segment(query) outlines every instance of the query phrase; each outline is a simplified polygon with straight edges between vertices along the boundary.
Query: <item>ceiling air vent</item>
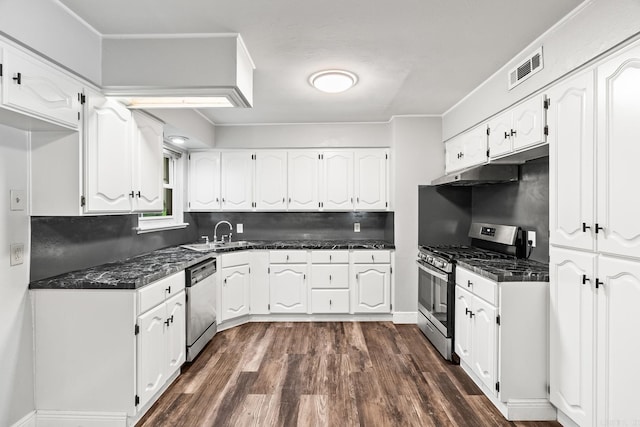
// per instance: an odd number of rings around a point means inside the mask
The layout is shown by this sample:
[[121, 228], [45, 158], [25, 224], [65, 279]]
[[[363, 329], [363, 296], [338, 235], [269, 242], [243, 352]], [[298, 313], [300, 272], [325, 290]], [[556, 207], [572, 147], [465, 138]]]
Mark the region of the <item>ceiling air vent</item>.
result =
[[518, 65], [509, 71], [508, 76], [508, 86], [509, 90], [521, 83], [543, 68], [542, 46], [540, 47]]

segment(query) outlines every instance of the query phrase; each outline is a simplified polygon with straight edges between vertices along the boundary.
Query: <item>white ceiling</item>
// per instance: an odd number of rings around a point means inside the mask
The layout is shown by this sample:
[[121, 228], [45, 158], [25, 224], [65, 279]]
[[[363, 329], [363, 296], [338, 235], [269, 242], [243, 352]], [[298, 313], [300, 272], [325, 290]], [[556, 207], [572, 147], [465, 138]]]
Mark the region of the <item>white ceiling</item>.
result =
[[[108, 0], [59, 0], [102, 35], [127, 34], [240, 33], [256, 66], [254, 77], [254, 109], [210, 109], [201, 111], [216, 124], [256, 123], [364, 122], [389, 120], [393, 115], [438, 115], [450, 108], [583, 0], [328, 0], [314, 2], [301, 0]], [[357, 86], [342, 94], [322, 94], [308, 84], [308, 76], [318, 70], [341, 67], [356, 73], [360, 80]]]

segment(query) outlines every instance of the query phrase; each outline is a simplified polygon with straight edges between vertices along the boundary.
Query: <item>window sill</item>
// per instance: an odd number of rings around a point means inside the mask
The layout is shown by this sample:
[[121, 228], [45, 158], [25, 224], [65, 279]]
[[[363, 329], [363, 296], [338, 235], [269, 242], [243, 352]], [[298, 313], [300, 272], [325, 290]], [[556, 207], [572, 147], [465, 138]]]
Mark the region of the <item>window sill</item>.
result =
[[139, 226], [136, 228], [137, 234], [141, 234], [160, 231], [163, 231], [186, 228], [190, 223], [173, 223], [171, 224], [148, 224], [144, 226]]

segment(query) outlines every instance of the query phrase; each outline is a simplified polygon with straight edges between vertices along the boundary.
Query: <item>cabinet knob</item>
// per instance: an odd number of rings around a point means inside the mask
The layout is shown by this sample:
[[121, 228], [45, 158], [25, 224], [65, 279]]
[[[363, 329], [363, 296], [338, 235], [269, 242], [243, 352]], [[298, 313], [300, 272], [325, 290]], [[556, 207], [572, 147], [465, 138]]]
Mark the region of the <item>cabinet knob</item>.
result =
[[471, 310], [469, 313], [469, 317], [471, 318], [475, 316], [475, 312], [474, 314]]
[[465, 315], [468, 315], [471, 311], [467, 308], [465, 308]]
[[21, 84], [21, 73], [18, 72], [12, 79], [13, 80], [19, 85]]
[[216, 201], [217, 202], [219, 202], [219, 198], [217, 196]]
[[129, 194], [132, 199], [135, 195], [134, 191], [132, 190]]
[[329, 276], [329, 280], [331, 283], [332, 279], [332, 277], [330, 274]]
[[170, 319], [166, 319], [164, 322], [164, 324], [168, 327], [170, 324]]
[[584, 221], [582, 224], [582, 231], [585, 232], [586, 232], [587, 229], [591, 229], [592, 228], [585, 223]]
[[511, 129], [511, 131], [510, 135], [512, 136], [516, 136], [517, 132], [515, 131], [517, 130]]
[[284, 204], [285, 203], [285, 199], [283, 196], [282, 203]]
[[470, 280], [468, 280], [467, 286], [469, 287], [473, 286], [473, 282]]
[[289, 197], [288, 202], [291, 203], [291, 198], [290, 199]]
[[595, 286], [597, 290], [600, 286], [603, 286], [604, 288], [604, 282], [601, 281], [597, 278], [596, 277]]
[[170, 294], [171, 292], [171, 286], [169, 286], [165, 289], [166, 291], [166, 292]]
[[510, 136], [509, 132], [505, 131], [504, 134], [504, 139], [510, 138], [508, 137]]
[[604, 231], [604, 227], [599, 226], [599, 225], [597, 222], [595, 225], [595, 233], [598, 234], [599, 230], [600, 230]]
[[136, 195], [139, 199], [141, 196], [141, 191], [138, 191], [136, 194]]
[[372, 257], [372, 262], [375, 262], [375, 259], [373, 254]]
[[586, 282], [590, 282], [590, 279], [584, 274], [583, 273], [582, 280], [582, 284], [586, 284]]

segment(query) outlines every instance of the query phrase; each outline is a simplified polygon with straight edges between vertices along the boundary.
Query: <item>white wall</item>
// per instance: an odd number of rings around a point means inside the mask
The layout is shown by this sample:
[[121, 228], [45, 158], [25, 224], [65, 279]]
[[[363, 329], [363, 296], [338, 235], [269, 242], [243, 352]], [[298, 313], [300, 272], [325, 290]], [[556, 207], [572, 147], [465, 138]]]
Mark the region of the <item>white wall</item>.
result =
[[442, 143], [441, 122], [440, 117], [401, 117], [392, 119], [393, 147], [392, 157], [394, 165], [395, 175], [393, 192], [394, 196], [394, 212], [396, 259], [395, 282], [396, 286], [394, 311], [403, 312], [417, 312], [417, 270], [415, 262], [418, 245], [418, 186], [427, 184], [444, 173], [444, 147]]
[[[33, 351], [31, 309], [28, 287], [29, 278], [30, 240], [30, 222], [27, 210], [21, 211], [10, 211], [9, 194], [11, 189], [24, 190], [28, 198], [28, 133], [0, 125], [0, 309], [0, 426], [9, 426], [34, 410], [33, 382]], [[25, 243], [24, 265], [10, 266], [9, 248], [11, 243]]]
[[327, 124], [285, 124], [236, 126], [226, 125], [215, 125], [216, 140], [215, 144], [216, 148], [270, 148], [274, 147], [293, 148], [318, 147], [322, 148], [349, 147], [385, 147], [391, 145], [391, 136], [389, 123], [331, 123]]
[[[588, 0], [580, 6], [566, 19], [546, 33], [529, 48], [524, 50], [524, 54], [516, 57], [480, 86], [460, 103], [445, 114], [443, 118], [443, 138], [447, 139], [494, 114], [547, 85], [599, 55], [640, 31], [640, 0]], [[540, 45], [543, 45], [544, 69], [509, 92], [507, 84], [507, 71]]]
[[48, 0], [0, 0], [0, 31], [77, 73], [96, 84], [101, 84], [101, 37], [94, 31], [90, 29], [72, 15], [56, 1]]

